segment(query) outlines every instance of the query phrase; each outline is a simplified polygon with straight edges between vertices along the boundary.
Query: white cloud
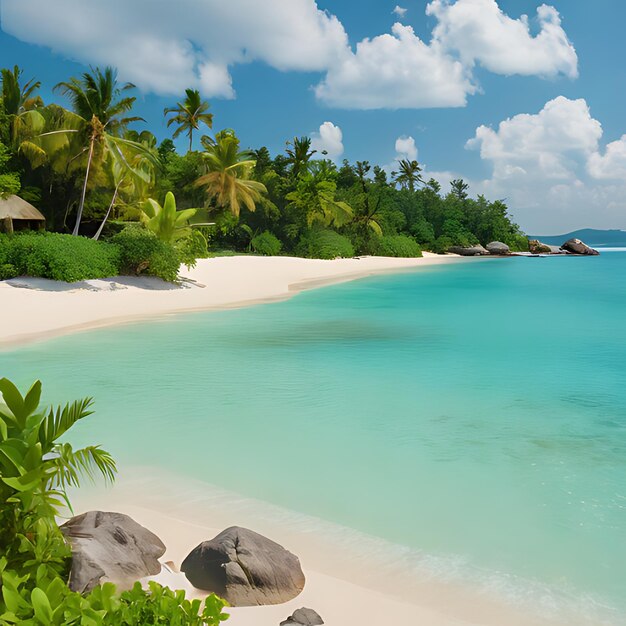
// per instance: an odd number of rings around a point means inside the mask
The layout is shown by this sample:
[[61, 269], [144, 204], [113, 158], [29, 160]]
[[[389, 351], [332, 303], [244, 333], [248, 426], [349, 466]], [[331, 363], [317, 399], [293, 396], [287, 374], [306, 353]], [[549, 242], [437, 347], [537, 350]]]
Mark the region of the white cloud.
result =
[[372, 39], [365, 39], [357, 44], [355, 53], [347, 52], [336, 65], [331, 66], [325, 78], [316, 88], [316, 94], [319, 99], [333, 106], [358, 109], [452, 107], [465, 106], [467, 95], [476, 92], [475, 88], [461, 63], [444, 54], [437, 45], [427, 45], [416, 35], [411, 27], [397, 23], [392, 26], [392, 34], [381, 35]]
[[[320, 127], [319, 131], [311, 134], [312, 141], [311, 145], [313, 149], [317, 150], [320, 158], [328, 158], [334, 161], [344, 153], [343, 136], [341, 128], [326, 120]], [[325, 150], [326, 155], [322, 154]]]
[[402, 7], [398, 5], [396, 5], [392, 12], [393, 13], [401, 19], [405, 16], [408, 10], [407, 8]]
[[[87, 64], [117, 66], [121, 79], [134, 82], [144, 91], [179, 96], [187, 86], [200, 89], [205, 96], [235, 97], [230, 70], [232, 66], [257, 60], [281, 71], [319, 72], [325, 76], [314, 90], [319, 100], [333, 106], [352, 109], [455, 107], [464, 106], [468, 96], [479, 91], [471, 70], [477, 62], [494, 73], [550, 76], [561, 74], [574, 77], [577, 72], [577, 55], [561, 26], [559, 13], [545, 4], [538, 8], [539, 33], [532, 37], [527, 18], [511, 19], [500, 10], [495, 0], [432, 0], [426, 11], [438, 20], [429, 44], [417, 37], [411, 27], [395, 23], [390, 33], [364, 39], [352, 49], [343, 25], [335, 16], [318, 8], [317, 0], [274, 0], [264, 3], [254, 0], [178, 0], [174, 2], [143, 0], [0, 0], [0, 21], [4, 31], [24, 41], [50, 47], [53, 51]], [[407, 10], [399, 5], [392, 11], [401, 18]]]
[[600, 147], [603, 132], [600, 122], [593, 118], [585, 99], [570, 100], [562, 96], [548, 102], [537, 114], [520, 114], [501, 122], [496, 129], [482, 126], [477, 129], [475, 137], [467, 143], [467, 148], [479, 150], [481, 158], [492, 163], [492, 174], [489, 179], [472, 182], [473, 193], [485, 193], [490, 199], [505, 198], [518, 222], [530, 233], [552, 232], [556, 233], [591, 225], [601, 228], [614, 227], [626, 219], [626, 136], [609, 144], [603, 154]]
[[417, 159], [418, 151], [414, 138], [411, 136], [402, 136], [397, 138], [395, 143], [396, 159], [398, 160], [402, 159], [415, 160]]
[[447, 0], [433, 0], [427, 7], [427, 14], [436, 17], [438, 23], [433, 32], [434, 40], [440, 43], [446, 50], [455, 51], [466, 66], [470, 67], [477, 63], [494, 73], [509, 75], [513, 74], [546, 76], [551, 77], [561, 74], [574, 78], [578, 75], [576, 52], [561, 25], [560, 15], [555, 8], [544, 4], [537, 9], [538, 33], [535, 37], [531, 33], [528, 17], [524, 15], [517, 19], [512, 19], [501, 10], [495, 0], [458, 0], [454, 4]]
[[229, 68], [233, 64], [259, 60], [283, 71], [323, 71], [347, 50], [347, 35], [338, 19], [318, 8], [315, 0], [273, 0], [264, 4], [254, 0], [178, 0], [174, 2], [155, 2], [151, 0], [54, 0], [2, 0], [0, 17], [4, 31], [26, 42], [48, 46], [54, 51], [86, 63], [118, 66], [121, 79], [135, 82], [142, 90], [165, 94], [179, 94], [187, 87], [197, 87], [207, 96], [234, 97]]
[[608, 144], [603, 155], [598, 152], [591, 155], [588, 164], [588, 170], [591, 176], [597, 179], [620, 179], [626, 182], [626, 135], [623, 135], [620, 140]]

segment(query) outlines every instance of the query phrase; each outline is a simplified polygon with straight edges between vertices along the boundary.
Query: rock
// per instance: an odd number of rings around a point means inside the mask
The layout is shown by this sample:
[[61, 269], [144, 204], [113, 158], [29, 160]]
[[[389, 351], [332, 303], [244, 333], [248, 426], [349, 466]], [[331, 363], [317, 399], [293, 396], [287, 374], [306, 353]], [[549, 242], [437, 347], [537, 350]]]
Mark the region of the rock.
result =
[[494, 241], [489, 243], [486, 247], [487, 251], [492, 255], [496, 255], [503, 256], [510, 254], [510, 250], [509, 246], [503, 243], [498, 241]]
[[558, 246], [549, 245], [547, 246], [550, 250], [550, 254], [563, 255], [568, 253], [567, 251], [563, 250]]
[[214, 593], [225, 599], [234, 607], [276, 604], [284, 603], [296, 597], [304, 589], [305, 579], [298, 558], [280, 545], [257, 533], [241, 527], [232, 527], [223, 531], [213, 539], [199, 544], [183, 561], [181, 568], [194, 587]]
[[69, 588], [82, 593], [89, 591], [102, 582], [113, 582], [122, 590], [131, 588], [135, 582], [144, 577], [157, 574], [161, 571], [161, 565], [157, 559], [165, 553], [166, 547], [157, 536], [124, 514], [98, 511], [92, 511], [72, 518], [60, 528], [70, 543], [72, 552], [72, 562], [69, 581]]
[[287, 619], [280, 623], [280, 626], [319, 626], [324, 624], [324, 622], [317, 612], [308, 608], [302, 608], [297, 610]]
[[585, 255], [599, 255], [598, 251], [589, 247], [585, 243], [578, 239], [573, 238], [569, 240], [562, 245], [561, 249], [569, 252], [574, 254]]
[[487, 255], [490, 253], [481, 245], [479, 244], [475, 246], [467, 247], [453, 246], [448, 249], [448, 252], [455, 254], [463, 256], [476, 256]]
[[538, 240], [529, 240], [529, 251], [533, 254], [551, 254], [552, 250], [550, 246], [541, 242]]

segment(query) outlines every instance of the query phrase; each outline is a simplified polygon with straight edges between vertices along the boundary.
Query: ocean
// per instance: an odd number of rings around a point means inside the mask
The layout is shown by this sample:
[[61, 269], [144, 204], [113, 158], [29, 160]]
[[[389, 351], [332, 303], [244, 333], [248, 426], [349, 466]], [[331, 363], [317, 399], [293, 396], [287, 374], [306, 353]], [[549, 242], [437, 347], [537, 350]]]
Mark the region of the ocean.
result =
[[0, 373], [25, 386], [39, 377], [49, 403], [94, 396], [96, 414], [77, 427], [71, 443], [102, 443], [124, 466], [153, 466], [377, 538], [402, 549], [403, 558], [443, 579], [447, 576], [498, 591], [512, 603], [527, 604], [554, 616], [572, 610], [590, 624], [626, 624], [626, 252], [617, 250], [594, 257], [515, 258], [479, 261], [370, 278], [300, 293], [287, 301], [225, 311], [185, 314], [60, 337], [0, 353]]

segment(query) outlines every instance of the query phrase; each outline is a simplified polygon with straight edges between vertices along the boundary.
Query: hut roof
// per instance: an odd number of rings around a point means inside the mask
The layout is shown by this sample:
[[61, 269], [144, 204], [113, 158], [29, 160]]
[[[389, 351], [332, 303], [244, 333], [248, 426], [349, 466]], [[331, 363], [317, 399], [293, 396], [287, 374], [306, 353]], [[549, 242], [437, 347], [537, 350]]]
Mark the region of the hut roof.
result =
[[0, 197], [0, 220], [4, 219], [8, 217], [17, 220], [45, 221], [45, 218], [41, 212], [32, 205], [16, 195], [12, 195], [5, 198]]

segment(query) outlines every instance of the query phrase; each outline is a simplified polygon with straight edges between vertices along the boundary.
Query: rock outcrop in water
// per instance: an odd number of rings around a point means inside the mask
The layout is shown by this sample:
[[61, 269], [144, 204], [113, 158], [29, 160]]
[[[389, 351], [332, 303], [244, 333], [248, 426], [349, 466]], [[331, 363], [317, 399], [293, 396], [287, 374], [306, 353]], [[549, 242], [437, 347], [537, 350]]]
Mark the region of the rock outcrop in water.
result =
[[464, 256], [476, 256], [489, 255], [488, 250], [483, 247], [483, 246], [479, 244], [474, 246], [469, 247], [453, 246], [448, 249], [448, 252], [459, 255]]
[[320, 626], [324, 624], [324, 622], [317, 612], [308, 608], [302, 608], [297, 610], [287, 619], [280, 623], [280, 626]]
[[499, 256], [505, 256], [510, 254], [510, 249], [508, 245], [502, 242], [494, 241], [487, 244], [486, 248], [489, 254]]
[[598, 251], [590, 247], [580, 240], [575, 238], [569, 240], [562, 245], [561, 249], [573, 254], [584, 255], [590, 255], [594, 256], [599, 255]]
[[529, 245], [529, 249], [530, 253], [535, 254], [552, 254], [552, 247], [537, 240], [530, 239], [528, 243]]
[[232, 527], [223, 531], [212, 540], [201, 543], [183, 561], [181, 568], [194, 587], [214, 593], [225, 599], [234, 607], [276, 604], [284, 603], [296, 597], [304, 589], [305, 579], [298, 558], [280, 545], [253, 531], [239, 527]]
[[135, 582], [144, 577], [157, 574], [162, 570], [158, 559], [165, 553], [166, 547], [156, 535], [125, 514], [97, 511], [92, 511], [72, 518], [60, 528], [71, 545], [72, 561], [69, 582], [70, 589], [83, 593], [89, 591], [102, 582], [113, 582], [121, 589], [130, 589]]

